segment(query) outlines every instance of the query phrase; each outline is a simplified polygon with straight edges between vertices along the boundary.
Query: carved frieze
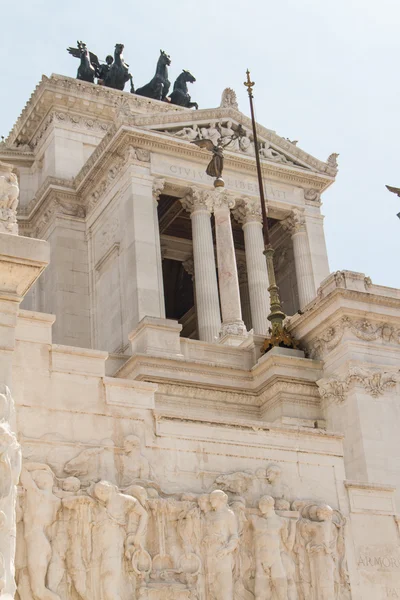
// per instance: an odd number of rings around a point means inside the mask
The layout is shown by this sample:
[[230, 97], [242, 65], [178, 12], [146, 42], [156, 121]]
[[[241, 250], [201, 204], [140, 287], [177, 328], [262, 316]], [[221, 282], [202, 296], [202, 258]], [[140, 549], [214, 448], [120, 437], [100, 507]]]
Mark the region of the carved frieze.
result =
[[366, 319], [355, 319], [345, 316], [336, 323], [325, 330], [316, 338], [307, 344], [311, 358], [320, 359], [336, 348], [342, 339], [345, 332], [349, 331], [357, 338], [364, 341], [369, 342], [380, 340], [386, 344], [391, 344], [400, 345], [400, 328], [388, 323], [374, 323]]
[[[283, 480], [280, 465], [270, 464], [257, 470], [219, 474], [207, 493], [178, 492], [167, 495], [151, 477], [151, 468], [141, 452], [139, 439], [132, 435], [125, 438], [121, 456], [119, 483], [99, 478], [99, 458], [106, 449], [99, 447], [84, 450], [64, 465], [62, 477], [58, 477], [46, 463], [24, 462], [20, 483], [20, 514], [17, 539], [18, 553], [17, 572], [18, 590], [21, 598], [34, 594], [38, 600], [54, 599], [67, 600], [71, 597], [113, 599], [118, 597], [153, 600], [231, 600], [264, 597], [265, 590], [281, 593], [281, 598], [334, 598], [346, 600], [350, 597], [346, 562], [344, 536], [346, 521], [340, 512], [325, 504], [293, 498]], [[33, 510], [40, 503], [42, 511]]]
[[351, 367], [346, 375], [341, 377], [334, 377], [317, 381], [318, 386], [321, 398], [327, 400], [331, 400], [336, 403], [341, 404], [346, 400], [349, 390], [353, 384], [360, 385], [370, 395], [374, 398], [378, 398], [384, 395], [387, 390], [393, 389], [396, 385], [399, 379], [397, 374], [392, 372], [377, 371], [377, 370], [372, 371], [358, 367]]

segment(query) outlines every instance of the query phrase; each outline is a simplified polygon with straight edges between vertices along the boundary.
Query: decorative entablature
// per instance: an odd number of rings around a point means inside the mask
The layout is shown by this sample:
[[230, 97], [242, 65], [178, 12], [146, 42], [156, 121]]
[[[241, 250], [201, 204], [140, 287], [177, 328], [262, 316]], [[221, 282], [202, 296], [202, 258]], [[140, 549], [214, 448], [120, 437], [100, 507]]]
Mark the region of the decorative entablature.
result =
[[89, 83], [72, 78], [53, 74], [49, 77], [43, 75], [41, 81], [35, 89], [10, 133], [6, 141], [7, 147], [26, 145], [31, 145], [34, 139], [38, 135], [43, 122], [48, 118], [50, 112], [54, 111], [62, 114], [66, 112], [79, 114], [88, 121], [98, 119], [102, 122], [112, 122], [120, 115], [127, 115], [172, 112], [187, 112], [188, 109], [113, 89]]
[[[151, 130], [131, 126], [132, 117], [120, 116], [117, 120], [110, 124], [104, 136], [76, 177], [70, 180], [48, 177], [39, 189], [32, 200], [19, 214], [20, 221], [25, 222], [36, 219], [42, 209], [50, 190], [61, 191], [74, 196], [76, 204], [82, 206], [88, 215], [90, 213], [123, 168], [131, 161], [141, 163], [150, 163], [151, 154], [166, 155], [204, 165], [204, 170], [209, 158], [203, 150], [183, 140]], [[319, 195], [335, 181], [332, 176], [301, 168], [288, 164], [278, 164], [264, 160], [262, 166], [265, 180], [302, 188], [306, 197], [309, 192], [313, 193], [315, 205], [319, 206]], [[227, 151], [225, 161], [225, 170], [250, 175], [256, 182], [256, 163], [254, 157]], [[38, 226], [32, 222], [32, 227], [36, 232]], [[186, 183], [181, 183], [183, 189]], [[191, 181], [186, 185], [192, 185]]]

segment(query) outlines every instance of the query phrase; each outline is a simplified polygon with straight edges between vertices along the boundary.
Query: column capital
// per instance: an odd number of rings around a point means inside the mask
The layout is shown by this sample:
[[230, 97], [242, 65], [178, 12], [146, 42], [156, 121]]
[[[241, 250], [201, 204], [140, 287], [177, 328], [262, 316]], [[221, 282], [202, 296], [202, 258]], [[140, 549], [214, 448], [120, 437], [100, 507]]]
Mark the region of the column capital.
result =
[[153, 197], [158, 204], [158, 202], [161, 194], [165, 186], [166, 181], [162, 178], [155, 178], [153, 181], [152, 187], [153, 193]]
[[206, 211], [211, 214], [213, 206], [213, 196], [211, 191], [203, 188], [192, 187], [189, 191], [181, 200], [182, 205], [186, 210], [192, 214], [197, 211]]
[[305, 218], [304, 213], [297, 209], [293, 209], [290, 215], [280, 222], [284, 230], [289, 232], [291, 236], [301, 232], [306, 232], [305, 223]]
[[213, 207], [214, 211], [223, 208], [233, 209], [236, 203], [236, 199], [233, 193], [228, 191], [224, 189], [219, 189], [221, 190], [216, 189], [213, 193], [212, 198], [213, 196]]
[[236, 206], [233, 212], [235, 218], [239, 223], [244, 224], [252, 222], [262, 223], [262, 217], [260, 201], [258, 198], [244, 196], [237, 200]]

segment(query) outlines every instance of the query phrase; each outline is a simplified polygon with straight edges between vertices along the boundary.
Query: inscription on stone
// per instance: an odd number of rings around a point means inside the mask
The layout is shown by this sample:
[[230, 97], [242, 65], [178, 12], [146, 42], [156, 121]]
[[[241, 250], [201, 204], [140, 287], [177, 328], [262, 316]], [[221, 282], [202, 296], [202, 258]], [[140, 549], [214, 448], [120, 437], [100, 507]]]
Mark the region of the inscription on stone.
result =
[[389, 598], [400, 598], [400, 588], [393, 588], [387, 587], [386, 590], [386, 597]]
[[391, 570], [400, 570], [400, 558], [388, 555], [373, 556], [369, 556], [365, 554], [360, 554], [357, 565], [362, 568], [373, 568]]
[[[182, 166], [182, 162], [175, 164], [157, 155], [152, 155], [151, 163], [152, 165], [152, 173], [186, 180], [190, 180], [198, 183], [213, 184], [213, 178], [208, 176], [204, 169], [200, 168], [188, 162]], [[224, 173], [225, 186], [229, 189], [235, 191], [245, 194], [258, 195], [258, 184], [255, 178], [247, 178], [243, 176], [238, 177], [233, 175], [229, 175], [229, 171]], [[266, 183], [264, 183], [264, 190], [266, 197], [271, 199], [285, 201], [297, 200], [298, 195], [295, 190], [283, 190]]]

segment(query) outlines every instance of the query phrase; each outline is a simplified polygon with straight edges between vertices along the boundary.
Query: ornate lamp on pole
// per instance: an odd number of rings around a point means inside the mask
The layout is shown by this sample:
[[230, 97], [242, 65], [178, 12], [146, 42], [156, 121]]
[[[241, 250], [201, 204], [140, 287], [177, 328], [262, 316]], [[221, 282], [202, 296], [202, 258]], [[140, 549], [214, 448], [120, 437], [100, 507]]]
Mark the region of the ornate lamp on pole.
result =
[[247, 88], [249, 98], [254, 141], [258, 180], [262, 215], [262, 224], [264, 240], [264, 253], [266, 257], [268, 276], [270, 285], [268, 289], [270, 296], [271, 313], [267, 316], [271, 324], [270, 335], [264, 340], [263, 351], [266, 352], [276, 346], [291, 348], [297, 348], [298, 344], [284, 326], [285, 314], [282, 310], [278, 287], [276, 281], [274, 265], [274, 250], [270, 242], [262, 176], [256, 127], [253, 102], [253, 88], [255, 83], [251, 81], [249, 69], [247, 72], [247, 81], [243, 83]]

